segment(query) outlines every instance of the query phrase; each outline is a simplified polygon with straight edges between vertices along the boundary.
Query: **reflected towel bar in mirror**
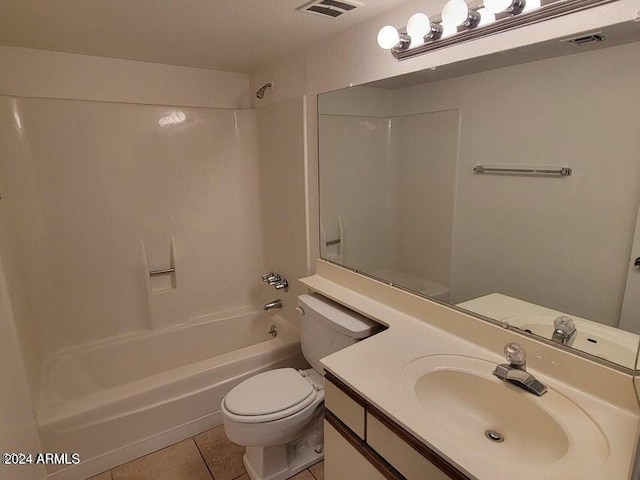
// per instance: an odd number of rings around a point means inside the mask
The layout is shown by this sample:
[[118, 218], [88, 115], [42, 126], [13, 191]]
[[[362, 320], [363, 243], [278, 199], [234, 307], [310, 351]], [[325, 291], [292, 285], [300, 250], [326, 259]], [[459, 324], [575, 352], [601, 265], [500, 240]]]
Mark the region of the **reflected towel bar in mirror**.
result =
[[340, 244], [341, 242], [341, 240], [339, 239], [334, 239], [336, 240], [332, 240], [326, 241], [326, 245], [328, 246]]
[[572, 175], [572, 169], [569, 167], [552, 168], [538, 167], [525, 168], [509, 167], [495, 167], [479, 165], [474, 168], [474, 172], [479, 174], [490, 173], [520, 174], [535, 175], [556, 175], [566, 177]]

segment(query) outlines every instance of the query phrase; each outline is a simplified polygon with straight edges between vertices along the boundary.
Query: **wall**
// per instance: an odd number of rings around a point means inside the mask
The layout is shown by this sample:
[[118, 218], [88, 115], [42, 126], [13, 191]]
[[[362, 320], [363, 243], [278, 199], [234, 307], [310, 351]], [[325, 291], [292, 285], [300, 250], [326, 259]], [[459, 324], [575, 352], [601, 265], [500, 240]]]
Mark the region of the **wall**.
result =
[[[430, 53], [410, 60], [399, 62], [377, 46], [375, 39], [378, 31], [385, 24], [403, 26], [411, 14], [425, 9], [424, 0], [414, 0], [344, 31], [311, 47], [278, 62], [256, 69], [251, 75], [251, 92], [270, 80], [275, 80], [276, 88], [262, 101], [253, 100], [255, 106], [260, 106], [304, 95], [309, 97], [306, 120], [308, 127], [309, 176], [307, 182], [309, 193], [309, 228], [308, 235], [312, 248], [310, 256], [307, 260], [309, 271], [313, 269], [312, 262], [319, 254], [319, 226], [317, 177], [317, 112], [315, 99], [317, 94], [402, 74], [458, 62], [466, 59], [566, 36], [579, 32], [595, 30], [603, 26], [636, 19], [638, 10], [637, 3], [632, 0], [623, 0], [567, 16]], [[440, 3], [427, 13], [436, 14], [441, 7]]]
[[305, 201], [307, 197], [304, 179], [307, 175], [306, 152], [306, 127], [304, 121], [306, 105], [306, 99], [302, 97], [278, 103], [256, 110], [259, 151], [259, 192], [263, 261], [263, 272], [273, 271], [281, 274], [290, 284], [289, 292], [277, 291], [266, 284], [261, 286], [259, 292], [263, 303], [279, 298], [283, 301], [283, 309], [278, 313], [296, 325], [298, 316], [295, 310], [298, 295], [307, 291], [295, 280], [305, 275], [309, 244], [305, 233], [308, 227], [305, 212], [307, 207]]
[[77, 99], [132, 103], [206, 107], [231, 109], [238, 108], [249, 108], [249, 77], [244, 74], [106, 58], [4, 46], [0, 46], [0, 63], [2, 70], [0, 77], [0, 94], [12, 96]]
[[[5, 252], [5, 265], [15, 321], [32, 392], [37, 393], [39, 368], [46, 357], [61, 348], [128, 332], [171, 325], [203, 314], [256, 307], [260, 302], [257, 283], [262, 267], [262, 243], [258, 205], [257, 128], [255, 112], [238, 110], [249, 107], [248, 75], [0, 46], [0, 124], [0, 164], [0, 251]], [[151, 268], [165, 267], [169, 260], [170, 235], [175, 239], [178, 292], [149, 296], [142, 239]], [[160, 128], [157, 120], [177, 109], [169, 107], [176, 104], [188, 117], [184, 125]]]

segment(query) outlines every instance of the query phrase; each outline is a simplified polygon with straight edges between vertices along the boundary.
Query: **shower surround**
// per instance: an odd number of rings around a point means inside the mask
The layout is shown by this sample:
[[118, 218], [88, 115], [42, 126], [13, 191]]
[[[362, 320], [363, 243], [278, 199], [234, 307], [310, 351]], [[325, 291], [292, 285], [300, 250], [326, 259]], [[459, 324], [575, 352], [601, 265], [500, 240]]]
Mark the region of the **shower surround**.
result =
[[[51, 466], [49, 473], [60, 479], [91, 475], [134, 457], [220, 423], [218, 411], [223, 394], [248, 375], [279, 366], [303, 366], [296, 330], [283, 316], [257, 312], [275, 294], [260, 281], [265, 269], [278, 268], [293, 279], [304, 274], [305, 258], [299, 260], [301, 271], [280, 257], [294, 239], [283, 241], [265, 217], [265, 206], [277, 203], [277, 192], [271, 189], [273, 147], [266, 138], [264, 149], [259, 149], [259, 125], [272, 125], [275, 116], [294, 153], [302, 142], [303, 98], [258, 111], [0, 96], [0, 252], [44, 451], [79, 451], [83, 462], [72, 470]], [[302, 175], [304, 158], [293, 159], [301, 162], [288, 173]], [[276, 339], [267, 333], [273, 323], [279, 328]], [[286, 295], [296, 298], [296, 287]], [[285, 297], [284, 313], [291, 309]]]

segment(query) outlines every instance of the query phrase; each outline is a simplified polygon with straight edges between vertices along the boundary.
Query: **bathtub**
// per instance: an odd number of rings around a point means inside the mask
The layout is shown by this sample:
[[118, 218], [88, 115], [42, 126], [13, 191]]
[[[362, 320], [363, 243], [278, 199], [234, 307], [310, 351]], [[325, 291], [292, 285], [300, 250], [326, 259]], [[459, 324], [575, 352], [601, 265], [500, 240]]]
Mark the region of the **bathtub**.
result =
[[[252, 312], [221, 319], [205, 321], [155, 332], [146, 332], [61, 352], [46, 362], [43, 369], [36, 417], [39, 427], [43, 452], [79, 453], [81, 461], [78, 465], [48, 466], [48, 478], [77, 480], [91, 476], [222, 423], [220, 411], [221, 400], [228, 391], [244, 379], [261, 371], [287, 366], [298, 368], [307, 367], [300, 349], [298, 331], [280, 317], [261, 312]], [[277, 337], [269, 333], [272, 325], [277, 326]]]

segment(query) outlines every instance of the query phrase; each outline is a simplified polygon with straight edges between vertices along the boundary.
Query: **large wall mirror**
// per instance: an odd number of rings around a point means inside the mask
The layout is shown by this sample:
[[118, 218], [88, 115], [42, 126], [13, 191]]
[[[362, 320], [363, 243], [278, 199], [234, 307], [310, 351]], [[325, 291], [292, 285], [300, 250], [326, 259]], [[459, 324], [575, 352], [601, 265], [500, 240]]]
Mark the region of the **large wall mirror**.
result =
[[431, 70], [323, 94], [318, 99], [320, 181], [321, 257], [328, 260], [494, 320], [629, 369], [634, 368], [640, 330], [640, 181], [640, 27], [631, 22], [597, 32], [586, 32], [593, 38], [576, 42], [558, 40]]

